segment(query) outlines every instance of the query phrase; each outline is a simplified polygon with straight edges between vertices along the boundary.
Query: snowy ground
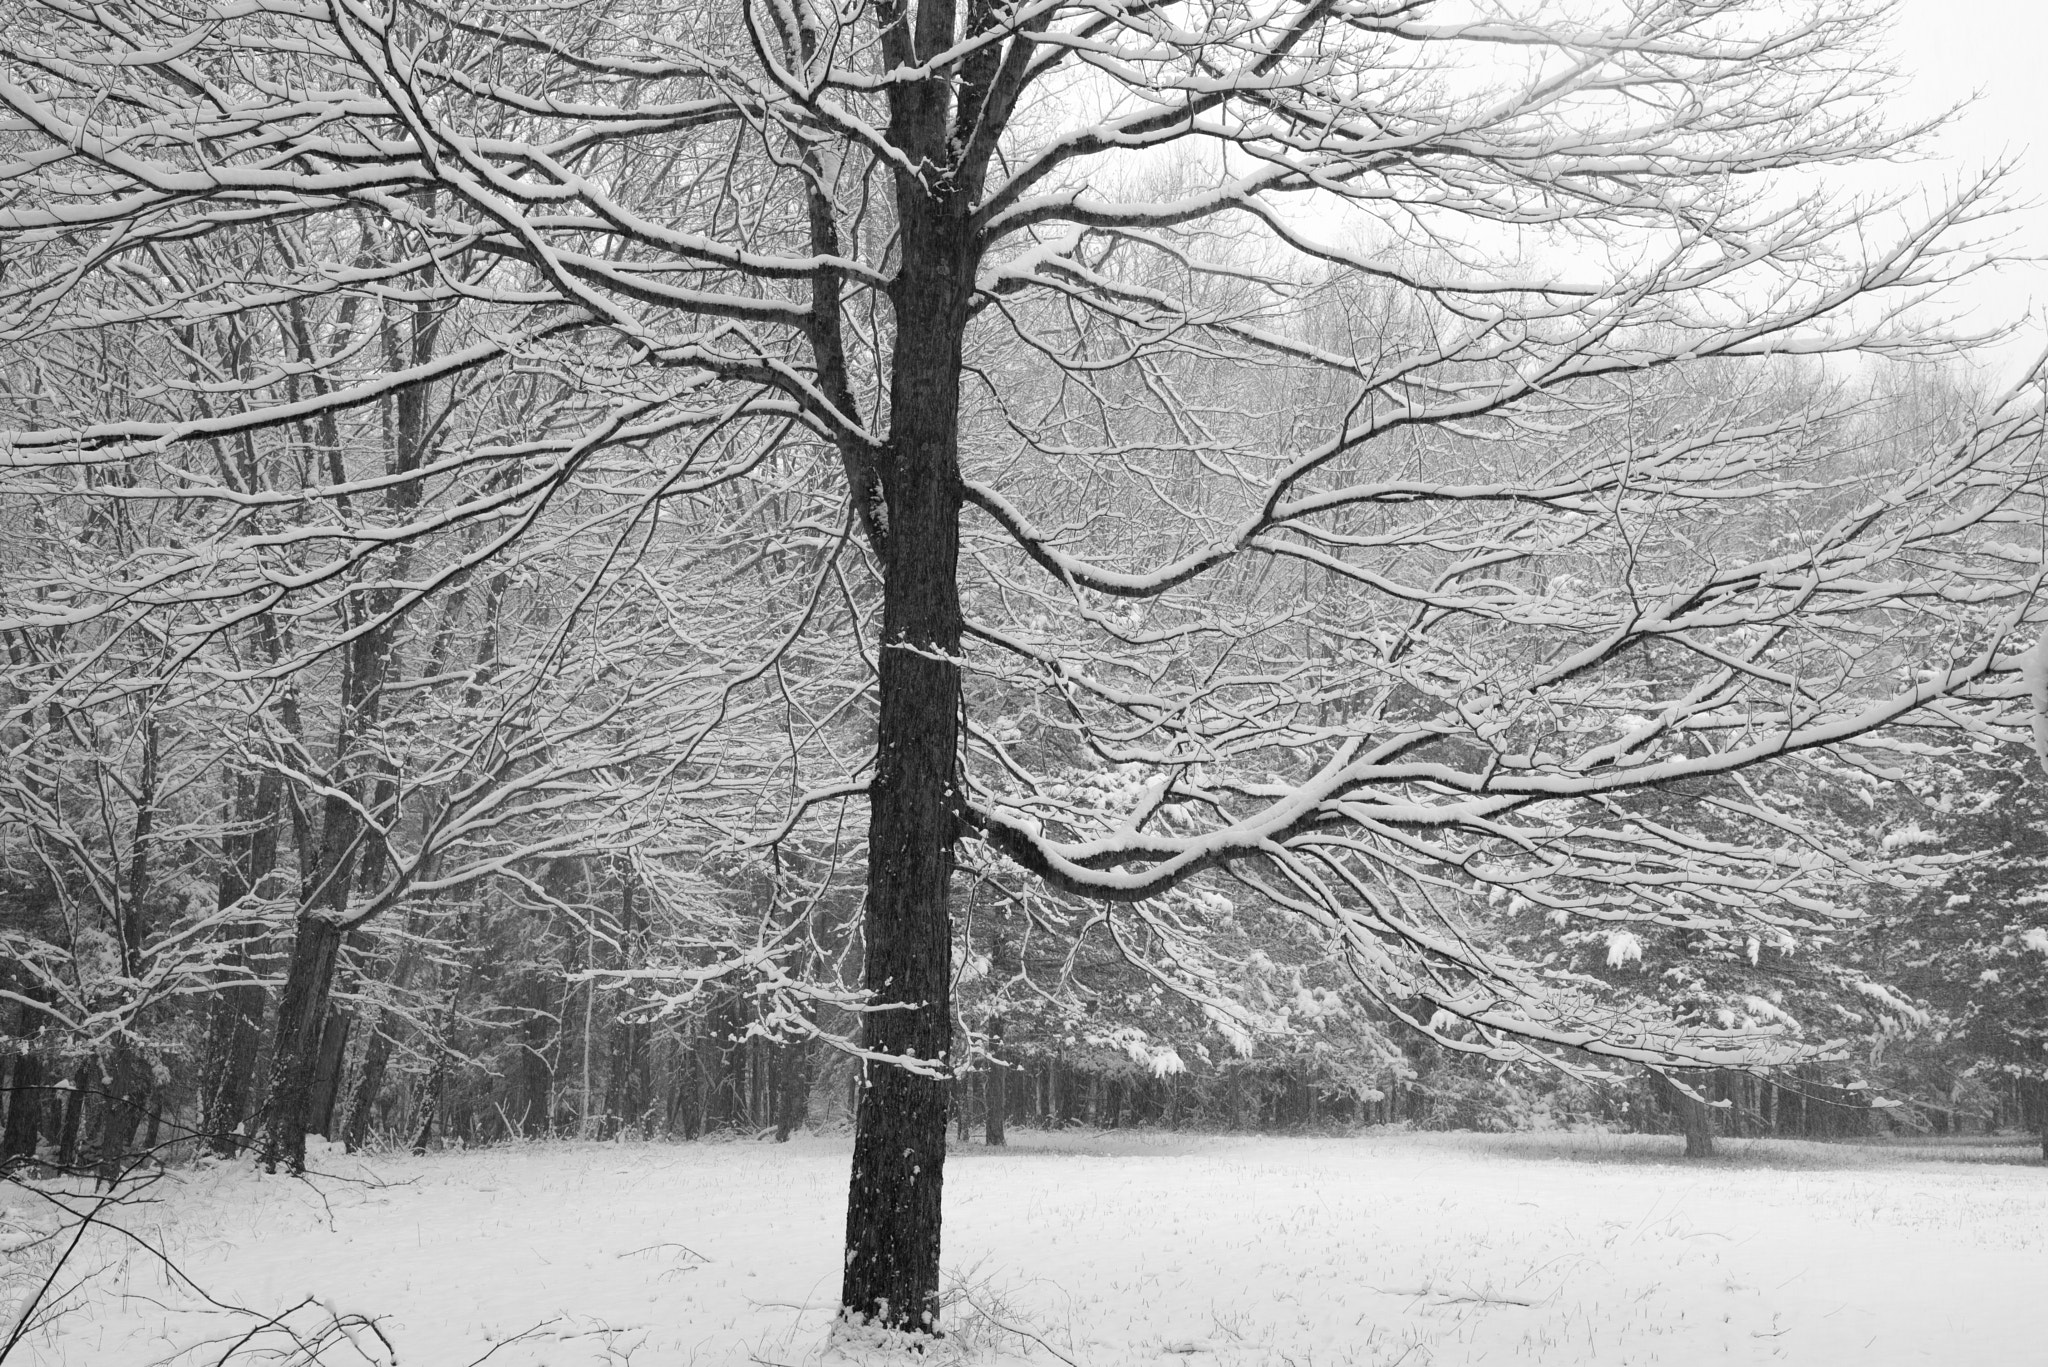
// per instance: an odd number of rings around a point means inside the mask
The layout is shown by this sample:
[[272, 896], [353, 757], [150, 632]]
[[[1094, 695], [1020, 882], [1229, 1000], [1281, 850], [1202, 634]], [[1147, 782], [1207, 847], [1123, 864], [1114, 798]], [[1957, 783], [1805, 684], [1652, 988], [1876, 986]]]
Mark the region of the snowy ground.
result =
[[[1710, 1164], [1683, 1163], [1674, 1140], [1642, 1137], [1373, 1135], [1335, 1140], [1021, 1134], [1009, 1151], [958, 1148], [948, 1169], [946, 1250], [955, 1285], [943, 1361], [1306, 1367], [1346, 1364], [1785, 1364], [2030, 1363], [2048, 1359], [2048, 1172], [2021, 1147], [1886, 1150], [1733, 1142]], [[787, 1144], [537, 1145], [422, 1158], [322, 1159], [329, 1175], [303, 1184], [223, 1168], [185, 1173], [156, 1188], [157, 1204], [125, 1217], [218, 1299], [275, 1313], [313, 1296], [289, 1321], [309, 1331], [335, 1311], [370, 1317], [407, 1367], [665, 1367], [753, 1362], [808, 1367], [853, 1359], [827, 1347], [848, 1156], [844, 1140]], [[36, 1367], [216, 1363], [251, 1322], [207, 1307], [143, 1255], [119, 1252], [109, 1238], [76, 1266], [96, 1270], [61, 1320], [17, 1349]], [[394, 1360], [365, 1328], [331, 1342], [320, 1360], [332, 1367]], [[275, 1332], [260, 1332], [228, 1361], [284, 1363]]]

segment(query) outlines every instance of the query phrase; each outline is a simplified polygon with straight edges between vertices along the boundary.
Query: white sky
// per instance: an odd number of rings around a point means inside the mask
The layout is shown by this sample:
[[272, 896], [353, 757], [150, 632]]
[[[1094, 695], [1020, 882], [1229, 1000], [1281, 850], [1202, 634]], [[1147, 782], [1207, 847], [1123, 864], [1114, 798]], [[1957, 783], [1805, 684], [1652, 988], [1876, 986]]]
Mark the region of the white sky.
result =
[[[2048, 259], [2048, 4], [2041, 0], [1901, 0], [1896, 26], [1887, 45], [1912, 83], [1904, 112], [1914, 117], [1974, 95], [1978, 98], [1934, 144], [1946, 164], [1922, 164], [1902, 172], [1938, 192], [1941, 183], [2006, 156], [2018, 160], [2009, 184], [2015, 195], [2034, 204], [2011, 217], [2008, 252]], [[2048, 346], [2048, 262], [2008, 266], [1965, 286], [1957, 301], [1972, 308], [1971, 323], [1988, 324], [2032, 316], [2023, 334], [1999, 350], [2000, 370], [2009, 376]]]

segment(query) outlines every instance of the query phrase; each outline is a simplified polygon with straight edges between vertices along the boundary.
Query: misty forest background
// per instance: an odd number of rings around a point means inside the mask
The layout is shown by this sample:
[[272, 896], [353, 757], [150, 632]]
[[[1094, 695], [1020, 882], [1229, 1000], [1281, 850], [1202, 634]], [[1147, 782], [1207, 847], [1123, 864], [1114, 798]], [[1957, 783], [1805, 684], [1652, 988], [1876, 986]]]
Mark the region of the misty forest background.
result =
[[[619, 758], [627, 722], [582, 714], [558, 625], [584, 586], [561, 558], [493, 568], [363, 640], [284, 675], [143, 691], [117, 704], [12, 711], [0, 856], [3, 1155], [72, 1167], [245, 1150], [263, 1105], [276, 1003], [299, 909], [341, 879], [367, 899], [387, 888], [387, 857], [372, 826], [338, 859], [330, 832], [355, 804], [387, 821], [470, 821], [455, 875], [423, 879], [340, 945], [335, 992], [320, 1029], [310, 1128], [350, 1148], [495, 1144], [517, 1139], [766, 1137], [849, 1127], [857, 1071], [860, 867], [829, 826], [764, 853], [675, 845], [657, 810], [661, 789]], [[1732, 1136], [1854, 1137], [2042, 1128], [2048, 985], [2048, 810], [2027, 748], [1934, 732], [1900, 741], [1885, 767], [1813, 761], [1766, 797], [1731, 779], [1672, 784], [1670, 803], [1761, 802], [1861, 860], [1834, 890], [1840, 923], [1801, 937], [1653, 926], [1573, 928], [1518, 896], [1463, 895], [1455, 912], [1475, 933], [1628, 994], [1653, 993], [1703, 1025], [1763, 1021], [1825, 1046], [1826, 1058], [1779, 1071], [1714, 1071], [1634, 1072], [1587, 1081], [1542, 1064], [1467, 1057], [1414, 1033], [1352, 989], [1341, 955], [1258, 898], [1199, 893], [1229, 1012], [1171, 990], [1124, 952], [1107, 917], [1083, 903], [1023, 892], [991, 865], [956, 875], [954, 1116], [958, 1135], [1001, 1144], [1007, 1127], [1148, 1126], [1286, 1131], [1386, 1124], [1485, 1130], [1577, 1126]], [[792, 571], [808, 553], [776, 499], [762, 499], [722, 551], [676, 558], [740, 619], [789, 612]], [[111, 498], [77, 510], [9, 505], [6, 575], [79, 576], [130, 553], [138, 511]], [[1927, 442], [1972, 405], [1955, 373], [1931, 367], [1856, 381], [1856, 442], [1874, 449]], [[746, 715], [768, 734], [805, 726], [852, 743], [872, 722], [857, 705], [818, 717], [781, 681], [762, 681]], [[99, 643], [21, 629], [8, 634], [8, 685], [16, 699]], [[394, 465], [444, 419], [431, 390], [387, 403], [356, 431], [381, 438]], [[666, 651], [662, 597], [625, 605], [588, 648]], [[72, 385], [140, 389], [136, 357], [81, 347], [61, 358]], [[1014, 745], [1059, 749], [1060, 719], [1021, 698], [994, 710]], [[1776, 382], [1787, 407], [1838, 391], [1813, 370], [1786, 367]], [[386, 347], [421, 346], [436, 322], [427, 311], [382, 320]], [[225, 650], [282, 654], [284, 625], [257, 618]], [[1112, 804], [1118, 772], [1074, 768], [1076, 801]], [[735, 790], [782, 781], [767, 761], [696, 781]], [[1248, 607], [1297, 587], [1253, 579], [1236, 586]], [[598, 756], [566, 764], [562, 750], [599, 735]]]

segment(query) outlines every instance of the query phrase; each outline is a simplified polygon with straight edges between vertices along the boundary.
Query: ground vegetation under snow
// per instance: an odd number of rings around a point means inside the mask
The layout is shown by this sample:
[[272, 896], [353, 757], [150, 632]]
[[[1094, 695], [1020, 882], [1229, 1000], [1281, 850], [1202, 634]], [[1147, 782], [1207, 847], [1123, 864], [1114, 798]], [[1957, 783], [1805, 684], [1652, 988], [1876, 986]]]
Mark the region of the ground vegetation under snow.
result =
[[[1005, 1150], [957, 1147], [946, 1182], [949, 1333], [927, 1362], [1244, 1365], [1616, 1364], [2032, 1362], [2048, 1338], [2048, 1178], [2025, 1139], [1933, 1146], [1734, 1142], [1714, 1161], [1684, 1162], [1674, 1139], [1653, 1136], [1372, 1134], [1305, 1139], [1026, 1132]], [[848, 1144], [812, 1137], [791, 1143], [529, 1144], [423, 1157], [318, 1155], [309, 1181], [260, 1177], [242, 1164], [175, 1171], [111, 1216], [179, 1269], [128, 1237], [90, 1232], [65, 1270], [62, 1310], [15, 1349], [33, 1367], [287, 1363], [313, 1342], [322, 1367], [399, 1363], [441, 1367], [650, 1367], [758, 1363], [808, 1367], [878, 1356], [832, 1335]], [[0, 1208], [14, 1234], [16, 1296], [40, 1253], [19, 1240], [50, 1213], [10, 1187]]]

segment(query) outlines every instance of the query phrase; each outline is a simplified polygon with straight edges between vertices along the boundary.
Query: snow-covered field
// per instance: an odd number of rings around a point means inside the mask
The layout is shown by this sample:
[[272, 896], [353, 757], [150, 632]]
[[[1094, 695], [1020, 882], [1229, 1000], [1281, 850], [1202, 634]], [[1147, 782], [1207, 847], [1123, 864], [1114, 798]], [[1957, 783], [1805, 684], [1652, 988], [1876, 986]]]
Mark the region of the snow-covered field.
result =
[[[1795, 1365], [2048, 1362], [2048, 1172], [2021, 1149], [1886, 1150], [1724, 1142], [1724, 1158], [1687, 1165], [1670, 1138], [1382, 1135], [1315, 1140], [1019, 1133], [1007, 1152], [960, 1146], [948, 1166], [946, 1261], [955, 1274], [944, 1360], [1118, 1366], [1139, 1363], [1337, 1365], [1791, 1363]], [[306, 1183], [256, 1178], [241, 1168], [188, 1171], [155, 1188], [156, 1204], [124, 1217], [220, 1301], [284, 1312], [307, 1330], [337, 1312], [368, 1317], [408, 1367], [597, 1367], [853, 1361], [828, 1345], [848, 1157], [844, 1140], [774, 1144], [536, 1145], [424, 1158], [320, 1159], [328, 1175]], [[17, 1350], [38, 1367], [216, 1363], [251, 1322], [207, 1306], [147, 1257], [104, 1241], [86, 1247], [70, 1312]], [[360, 1324], [353, 1345], [333, 1337], [321, 1360], [335, 1367], [393, 1360]], [[283, 1362], [278, 1334], [258, 1332], [230, 1363]]]

